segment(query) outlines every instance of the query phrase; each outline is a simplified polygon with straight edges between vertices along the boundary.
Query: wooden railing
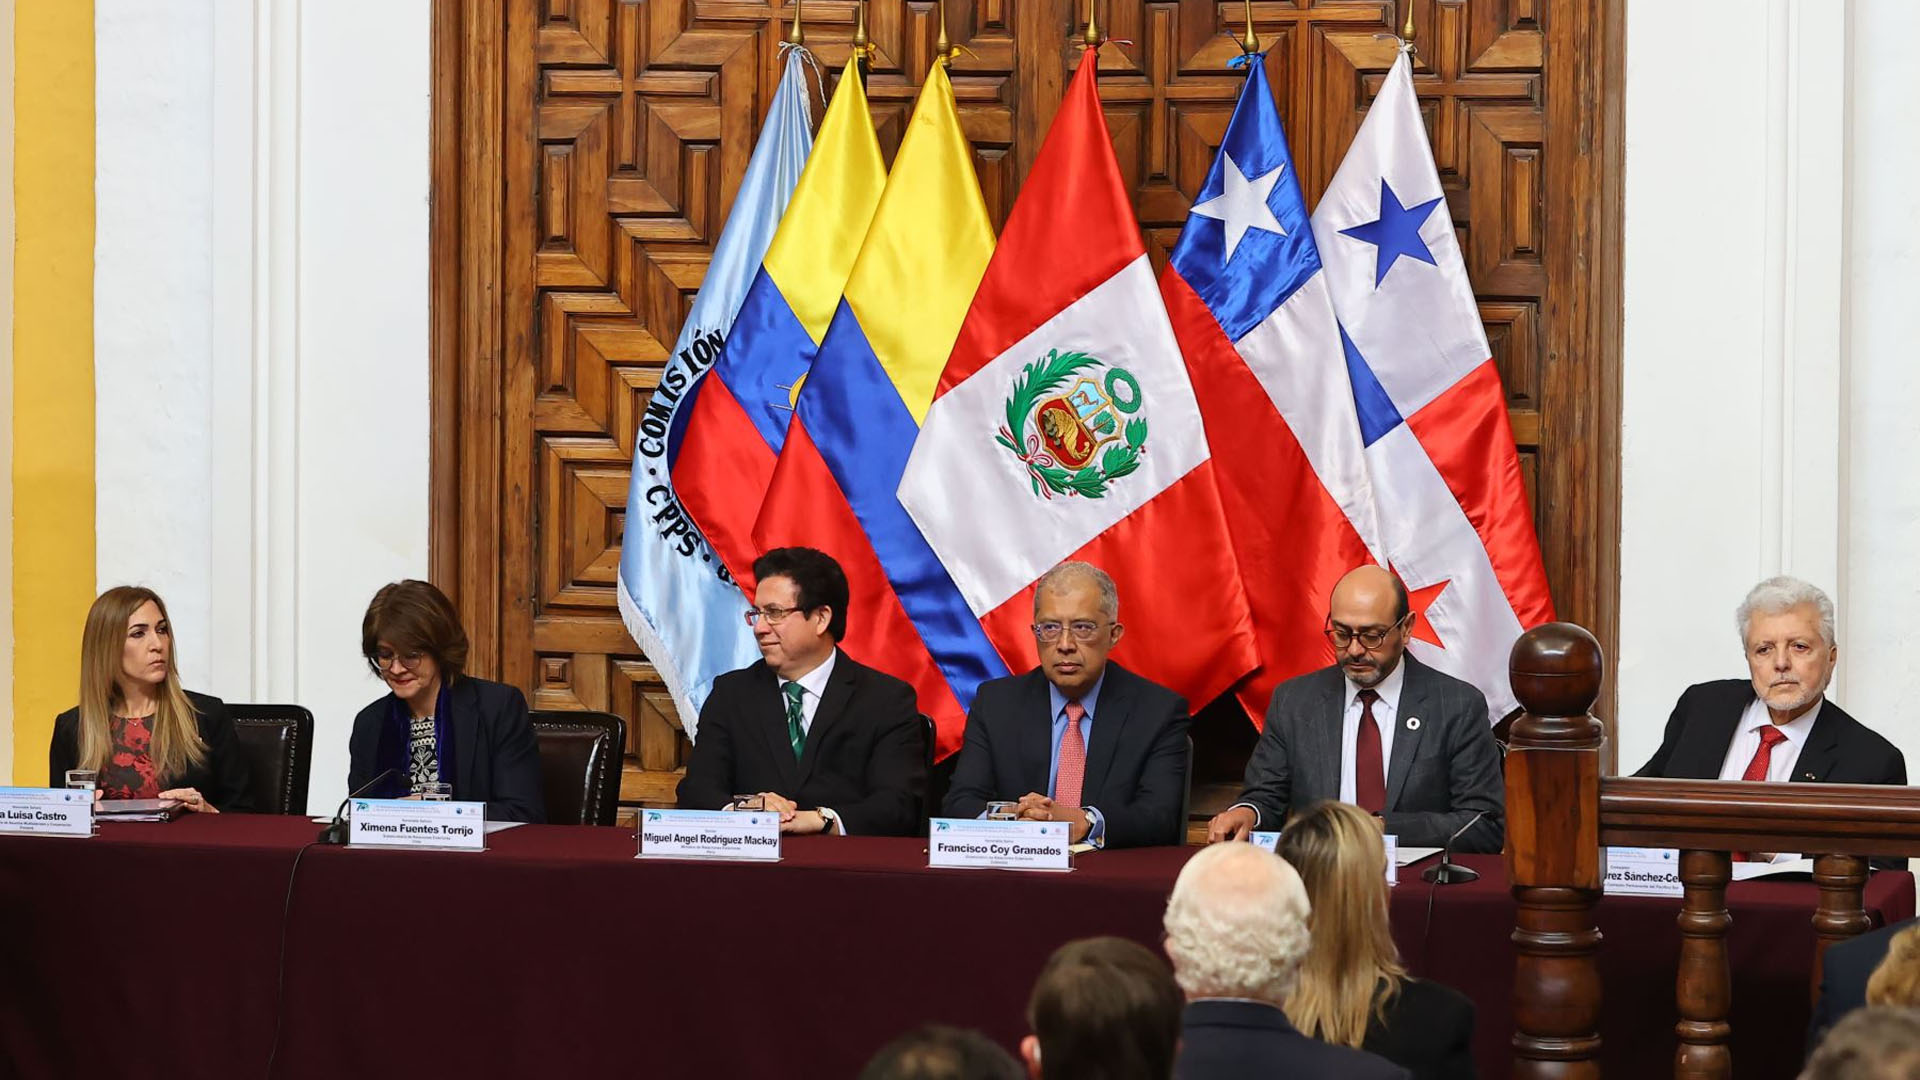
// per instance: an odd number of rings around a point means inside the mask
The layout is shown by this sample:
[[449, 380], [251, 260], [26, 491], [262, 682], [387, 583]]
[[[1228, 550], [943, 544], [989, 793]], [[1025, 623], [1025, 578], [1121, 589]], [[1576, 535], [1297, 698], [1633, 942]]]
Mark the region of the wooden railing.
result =
[[1507, 869], [1516, 903], [1515, 1077], [1563, 1080], [1599, 1077], [1601, 986], [1596, 955], [1602, 943], [1593, 914], [1602, 889], [1602, 846], [1633, 845], [1679, 849], [1684, 897], [1678, 923], [1682, 936], [1676, 992], [1678, 1042], [1675, 1077], [1723, 1078], [1732, 1076], [1729, 1016], [1732, 992], [1725, 937], [1731, 919], [1725, 903], [1732, 851], [1815, 851], [1814, 878], [1820, 892], [1812, 920], [1816, 935], [1811, 992], [1819, 986], [1821, 957], [1828, 946], [1869, 928], [1863, 901], [1868, 856], [1920, 856], [1920, 790], [1901, 787], [1644, 779], [1600, 775], [1604, 728], [1590, 713], [1602, 680], [1602, 651], [1589, 633], [1573, 624], [1555, 623], [1529, 631], [1514, 645], [1510, 665], [1511, 683], [1524, 712], [1511, 726], [1506, 767]]

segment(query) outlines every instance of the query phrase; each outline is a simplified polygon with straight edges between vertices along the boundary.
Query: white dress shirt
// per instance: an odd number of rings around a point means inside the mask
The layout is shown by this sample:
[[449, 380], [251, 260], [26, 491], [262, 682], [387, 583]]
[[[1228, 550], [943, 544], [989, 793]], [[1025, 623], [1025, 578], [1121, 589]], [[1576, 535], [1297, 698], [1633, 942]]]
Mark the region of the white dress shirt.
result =
[[1740, 780], [1761, 745], [1760, 730], [1769, 726], [1776, 726], [1787, 738], [1773, 747], [1765, 780], [1775, 782], [1795, 780], [1794, 769], [1824, 703], [1823, 698], [1799, 718], [1783, 725], [1774, 725], [1768, 707], [1763, 699], [1756, 697], [1743, 712], [1726, 754], [1719, 776], [1721, 780]]
[[[1356, 803], [1356, 745], [1365, 705], [1358, 699], [1361, 689], [1348, 678], [1344, 680], [1345, 695], [1342, 721], [1340, 783], [1340, 800], [1349, 804]], [[1372, 709], [1374, 721], [1380, 734], [1383, 791], [1387, 772], [1390, 765], [1398, 711], [1406, 667], [1404, 655], [1391, 672], [1378, 684], [1372, 688], [1379, 696]]]

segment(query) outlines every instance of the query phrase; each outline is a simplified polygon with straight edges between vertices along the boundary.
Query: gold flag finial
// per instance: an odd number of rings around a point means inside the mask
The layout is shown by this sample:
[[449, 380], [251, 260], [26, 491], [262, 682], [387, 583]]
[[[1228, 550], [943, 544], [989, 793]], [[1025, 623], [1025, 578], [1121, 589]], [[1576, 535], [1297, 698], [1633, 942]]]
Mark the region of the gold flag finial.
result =
[[1239, 43], [1245, 55], [1251, 55], [1259, 51], [1260, 43], [1254, 28], [1254, 17], [1252, 0], [1245, 0], [1245, 17], [1246, 21], [1244, 34]]
[[1409, 45], [1413, 43], [1415, 36], [1414, 5], [1412, 0], [1406, 0], [1406, 12], [1401, 34], [1402, 39]]
[[944, 4], [944, 0], [936, 0], [935, 12], [938, 23], [938, 29], [935, 47], [936, 60], [943, 66], [950, 68], [955, 51], [948, 34]]
[[1103, 37], [1097, 25], [1097, 0], [1088, 0], [1088, 18], [1083, 37], [1084, 44], [1089, 48], [1096, 48], [1103, 42]]
[[795, 8], [790, 30], [785, 39], [788, 43], [798, 46], [804, 45], [805, 36], [802, 24], [802, 12], [804, 0], [795, 0]]
[[866, 11], [866, 0], [862, 0], [856, 7], [856, 24], [852, 41], [855, 50], [864, 60], [871, 47], [867, 28]]

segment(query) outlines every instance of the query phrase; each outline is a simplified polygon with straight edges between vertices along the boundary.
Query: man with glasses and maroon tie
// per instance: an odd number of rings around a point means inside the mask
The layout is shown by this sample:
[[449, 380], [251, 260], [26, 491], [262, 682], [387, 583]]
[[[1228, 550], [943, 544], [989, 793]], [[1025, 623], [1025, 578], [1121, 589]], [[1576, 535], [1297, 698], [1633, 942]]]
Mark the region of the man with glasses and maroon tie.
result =
[[762, 653], [762, 661], [719, 677], [701, 710], [694, 747], [676, 794], [679, 807], [690, 809], [752, 808], [780, 812], [783, 832], [797, 834], [909, 835], [918, 831], [926, 784], [925, 740], [913, 689], [903, 681], [860, 664], [836, 648], [846, 631], [849, 584], [839, 564], [823, 552], [801, 546], [770, 550], [754, 561], [755, 604], [744, 613]]
[[1471, 685], [1428, 667], [1406, 652], [1412, 621], [1407, 592], [1395, 574], [1379, 566], [1362, 566], [1345, 575], [1332, 592], [1326, 630], [1338, 662], [1333, 666], [1290, 679], [1276, 688], [1267, 711], [1264, 729], [1248, 763], [1241, 800], [1209, 822], [1209, 841], [1241, 839], [1255, 829], [1279, 831], [1291, 812], [1326, 798], [1352, 803], [1376, 815], [1401, 846], [1441, 847], [1465, 827], [1452, 846], [1457, 852], [1501, 851], [1504, 827], [1503, 778], [1485, 697]]
[[1068, 562], [1049, 570], [1036, 584], [1033, 628], [1041, 665], [1030, 672], [982, 683], [970, 707], [964, 740], [943, 812], [948, 817], [983, 817], [990, 802], [1006, 802], [1020, 819], [1070, 822], [1070, 841], [1108, 848], [1181, 843], [1188, 711], [1182, 697], [1107, 660], [1123, 633], [1115, 584], [1106, 573], [1085, 562]]

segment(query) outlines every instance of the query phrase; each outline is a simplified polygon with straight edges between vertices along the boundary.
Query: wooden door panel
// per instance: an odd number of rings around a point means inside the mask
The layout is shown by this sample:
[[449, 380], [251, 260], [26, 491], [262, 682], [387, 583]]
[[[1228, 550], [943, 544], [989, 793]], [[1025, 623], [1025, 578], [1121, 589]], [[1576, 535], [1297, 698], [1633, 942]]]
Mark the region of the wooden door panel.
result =
[[[791, 3], [755, 0], [435, 0], [433, 575], [460, 603], [474, 640], [473, 670], [523, 684], [538, 707], [611, 709], [630, 719], [626, 801], [668, 801], [688, 747], [660, 680], [621, 626], [614, 591], [634, 439], [736, 191], [776, 82]], [[1617, 295], [1617, 138], [1619, 17], [1610, 0], [1413, 0], [1419, 47], [1415, 79], [1452, 216], [1479, 295], [1560, 609], [1611, 639], [1615, 592], [1608, 544], [1617, 542], [1617, 320], [1593, 300]], [[1223, 136], [1237, 92], [1242, 0], [1102, 0], [1101, 98], [1155, 267], [1162, 265]], [[945, 6], [955, 91], [990, 215], [1001, 227], [1080, 54], [1080, 0], [950, 0]], [[1258, 0], [1253, 17], [1308, 200], [1322, 192], [1396, 53], [1394, 0]], [[869, 0], [870, 97], [884, 153], [891, 159], [938, 39], [938, 6], [925, 0]], [[835, 74], [849, 57], [857, 0], [807, 0], [806, 37], [822, 68]]]

